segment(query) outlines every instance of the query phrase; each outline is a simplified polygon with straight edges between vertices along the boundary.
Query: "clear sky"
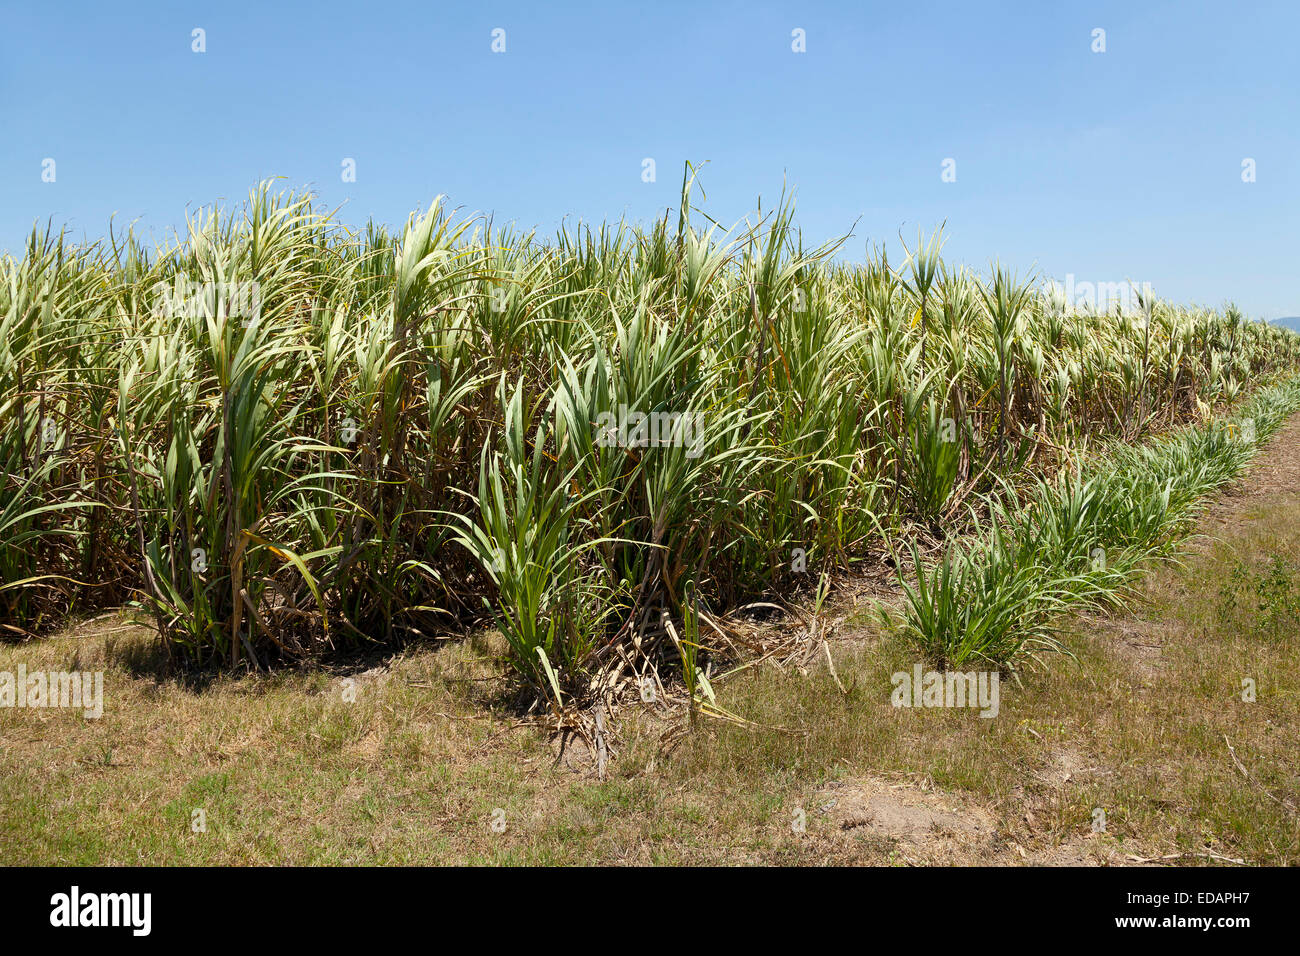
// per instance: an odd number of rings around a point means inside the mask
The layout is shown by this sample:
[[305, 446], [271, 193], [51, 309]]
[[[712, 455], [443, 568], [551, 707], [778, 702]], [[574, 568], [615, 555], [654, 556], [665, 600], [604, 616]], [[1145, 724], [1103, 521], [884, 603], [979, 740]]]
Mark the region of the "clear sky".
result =
[[[351, 224], [372, 217], [396, 226], [440, 192], [456, 205], [550, 233], [566, 218], [648, 220], [677, 201], [683, 160], [702, 161], [706, 211], [728, 224], [777, 197], [784, 181], [796, 188], [805, 240], [819, 241], [854, 230], [843, 255], [859, 259], [868, 241], [890, 244], [947, 220], [947, 257], [982, 268], [995, 256], [1023, 273], [1093, 282], [1148, 281], [1163, 298], [1214, 305], [1231, 298], [1256, 318], [1300, 314], [1296, 226], [1300, 219], [1300, 2], [881, 3], [749, 2], [337, 2], [9, 2], [0, 17], [0, 249], [17, 250], [36, 219], [69, 225], [77, 237], [104, 235], [110, 218], [162, 233], [183, 222], [185, 210], [219, 199], [240, 200], [265, 176], [312, 187]], [[642, 182], [643, 159], [656, 160], [656, 182]], [[205, 30], [206, 53], [192, 52], [195, 28]], [[805, 31], [806, 53], [792, 51], [795, 29]], [[505, 53], [491, 50], [496, 28], [505, 30]], [[942, 181], [945, 159], [955, 160], [956, 182]], [[341, 181], [347, 158], [355, 160], [356, 182]], [[1255, 160], [1255, 182], [1242, 182], [1246, 158]], [[1105, 53], [1092, 52], [1097, 28], [1105, 30]], [[55, 182], [42, 181], [45, 159], [54, 159]]]

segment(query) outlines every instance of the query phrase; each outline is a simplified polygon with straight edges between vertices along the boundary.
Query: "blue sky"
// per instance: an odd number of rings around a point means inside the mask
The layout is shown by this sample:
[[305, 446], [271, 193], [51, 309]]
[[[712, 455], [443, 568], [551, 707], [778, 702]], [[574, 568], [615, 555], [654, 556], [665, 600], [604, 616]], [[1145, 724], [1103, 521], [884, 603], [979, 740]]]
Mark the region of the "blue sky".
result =
[[[1231, 298], [1257, 318], [1300, 314], [1295, 228], [1300, 219], [1299, 3], [626, 3], [242, 3], [137, 2], [126, 5], [77, 2], [9, 5], [0, 44], [0, 247], [16, 251], [36, 220], [68, 225], [77, 237], [104, 235], [109, 219], [162, 233], [183, 222], [185, 210], [219, 199], [240, 200], [265, 176], [312, 187], [351, 224], [371, 217], [396, 225], [440, 192], [456, 205], [550, 233], [566, 218], [647, 220], [676, 203], [683, 160], [701, 162], [707, 212], [728, 224], [776, 198], [785, 182], [796, 188], [805, 239], [818, 241], [855, 230], [842, 255], [859, 259], [868, 242], [890, 244], [947, 220], [947, 257], [983, 268], [995, 257], [1025, 273], [1095, 282], [1148, 281], [1163, 298], [1214, 305]], [[343, 158], [356, 161], [356, 183], [341, 182]], [[206, 53], [191, 52], [194, 28], [206, 30]], [[494, 28], [505, 29], [506, 53], [491, 52]], [[641, 181], [645, 157], [656, 161], [657, 182]], [[1242, 160], [1255, 159], [1256, 182], [1242, 182]], [[790, 49], [795, 28], [806, 31], [806, 53]], [[1094, 28], [1105, 29], [1106, 52], [1092, 52]], [[45, 158], [55, 159], [56, 182], [41, 181]], [[956, 182], [940, 179], [946, 158], [955, 159]]]

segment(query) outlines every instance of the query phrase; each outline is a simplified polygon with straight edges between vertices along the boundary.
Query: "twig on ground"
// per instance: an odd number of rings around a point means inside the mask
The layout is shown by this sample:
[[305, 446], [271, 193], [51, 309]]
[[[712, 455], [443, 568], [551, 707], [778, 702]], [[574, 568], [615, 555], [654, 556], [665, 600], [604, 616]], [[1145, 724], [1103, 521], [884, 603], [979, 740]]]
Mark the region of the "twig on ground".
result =
[[1256, 781], [1237, 757], [1235, 750], [1225, 734], [1223, 738], [1230, 754], [1235, 764], [1245, 779], [1267, 796], [1292, 813], [1298, 812], [1295, 805], [1286, 800], [1278, 797]]

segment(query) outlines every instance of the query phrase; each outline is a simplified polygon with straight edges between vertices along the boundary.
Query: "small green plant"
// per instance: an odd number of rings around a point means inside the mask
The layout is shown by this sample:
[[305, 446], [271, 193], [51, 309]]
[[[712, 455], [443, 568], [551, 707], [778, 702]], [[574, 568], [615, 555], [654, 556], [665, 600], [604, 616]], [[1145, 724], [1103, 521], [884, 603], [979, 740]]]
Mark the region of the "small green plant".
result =
[[1264, 635], [1277, 638], [1294, 637], [1300, 627], [1300, 568], [1279, 555], [1273, 555], [1263, 567], [1250, 567], [1240, 561], [1235, 564], [1219, 591], [1218, 616], [1225, 622], [1238, 621], [1245, 613], [1249, 625]]

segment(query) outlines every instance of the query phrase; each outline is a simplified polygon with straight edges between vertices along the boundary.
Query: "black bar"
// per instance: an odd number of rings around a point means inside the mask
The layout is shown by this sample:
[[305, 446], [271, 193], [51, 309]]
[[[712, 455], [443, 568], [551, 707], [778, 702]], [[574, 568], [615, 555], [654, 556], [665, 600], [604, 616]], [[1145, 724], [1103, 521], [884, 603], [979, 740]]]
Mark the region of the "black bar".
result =
[[[371, 943], [397, 930], [444, 946], [466, 934], [494, 946], [514, 937], [526, 943], [581, 935], [600, 947], [648, 930], [648, 919], [664, 942], [698, 933], [701, 942], [714, 935], [730, 944], [745, 936], [762, 941], [783, 924], [807, 938], [855, 936], [864, 943], [961, 937], [972, 943], [981, 931], [1050, 934], [1023, 938], [1065, 941], [1131, 937], [1186, 940], [1190, 935], [1229, 944], [1261, 928], [1274, 937], [1294, 922], [1297, 881], [1295, 869], [1228, 868], [568, 869], [538, 873], [527, 869], [325, 868], [77, 868], [0, 869], [0, 925], [7, 944], [74, 937], [116, 939], [128, 944], [195, 940], [210, 943]], [[117, 927], [51, 926], [70, 909], [73, 886], [88, 918], [99, 911], [101, 894], [150, 894], [148, 935], [135, 935], [130, 916], [143, 928], [143, 895], [137, 908], [124, 909], [116, 896], [106, 910], [124, 913]], [[1154, 919], [1151, 925], [1120, 925], [1120, 921]], [[61, 893], [70, 905], [60, 913]]]

